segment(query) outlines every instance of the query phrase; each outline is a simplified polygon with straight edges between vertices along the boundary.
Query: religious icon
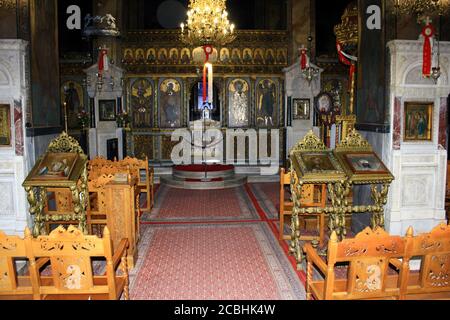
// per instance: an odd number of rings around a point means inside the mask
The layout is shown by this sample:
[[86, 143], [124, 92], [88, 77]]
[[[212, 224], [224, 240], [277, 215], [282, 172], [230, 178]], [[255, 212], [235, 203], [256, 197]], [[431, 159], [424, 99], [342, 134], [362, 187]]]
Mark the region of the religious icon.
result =
[[249, 87], [248, 82], [242, 79], [236, 79], [231, 81], [229, 85], [229, 127], [241, 127], [248, 126], [248, 117]]
[[146, 79], [138, 79], [132, 83], [131, 91], [131, 99], [132, 121], [133, 127], [138, 128], [149, 127], [153, 126], [151, 121], [153, 106], [153, 89], [152, 85], [150, 81]]
[[266, 52], [266, 59], [265, 59], [267, 64], [273, 64], [275, 62], [274, 53], [272, 49], [268, 49]]
[[126, 63], [130, 63], [134, 60], [133, 56], [132, 51], [131, 49], [126, 49], [124, 53], [124, 59], [123, 59]]
[[296, 120], [309, 120], [310, 118], [310, 100], [308, 99], [293, 99], [293, 119]]
[[170, 59], [172, 64], [178, 64], [178, 50], [175, 48], [174, 48], [170, 50]]
[[220, 51], [220, 61], [223, 63], [228, 63], [230, 61], [230, 57], [229, 50], [226, 48], [222, 48]]
[[167, 51], [165, 48], [163, 48], [159, 50], [158, 55], [158, 62], [161, 64], [163, 64], [167, 62], [167, 56], [168, 58]]
[[404, 141], [432, 141], [432, 119], [433, 103], [424, 103], [406, 102], [405, 104], [404, 123]]
[[40, 162], [33, 173], [32, 180], [68, 180], [73, 169], [78, 158], [78, 154], [74, 153], [47, 153]]
[[116, 119], [116, 100], [100, 100], [98, 101], [99, 105], [99, 120], [102, 121], [115, 121]]
[[331, 171], [335, 171], [336, 169], [331, 160], [329, 154], [325, 153], [312, 153], [310, 154], [302, 154], [302, 156], [301, 156], [306, 168], [306, 172], [311, 172], [316, 173], [314, 172]]
[[10, 116], [11, 118], [10, 109], [10, 105], [5, 104], [1, 104], [0, 107], [0, 146], [10, 146], [11, 144], [11, 121]]
[[241, 58], [240, 51], [236, 48], [232, 50], [232, 54], [231, 59], [232, 63], [236, 64], [240, 64], [241, 62]]
[[137, 49], [136, 52], [136, 57], [137, 61], [141, 62], [141, 63], [145, 61], [144, 52], [144, 50], [142, 49]]
[[282, 64], [286, 63], [286, 57], [285, 53], [283, 49], [279, 49], [278, 51], [277, 49], [277, 63]]
[[244, 49], [243, 56], [243, 62], [246, 63], [251, 63], [252, 61], [252, 54], [250, 49], [249, 48], [245, 48], [247, 49]]
[[166, 79], [161, 83], [160, 88], [160, 95], [159, 99], [160, 103], [159, 105], [160, 109], [160, 124], [161, 128], [171, 128], [180, 127], [181, 123], [181, 85], [177, 80], [173, 79]]
[[191, 59], [190, 57], [190, 53], [189, 49], [185, 48], [183, 48], [181, 54], [181, 62], [184, 64], [189, 64]]
[[265, 79], [260, 81], [257, 87], [258, 92], [257, 95], [257, 122], [258, 126], [268, 127], [276, 125], [277, 98], [277, 89], [275, 83], [270, 79]]
[[261, 48], [259, 48], [255, 50], [254, 60], [256, 64], [260, 64], [264, 63], [263, 52]]
[[344, 158], [349, 165], [351, 169], [354, 173], [373, 173], [371, 174], [380, 173], [387, 173], [388, 171], [385, 166], [375, 153], [371, 152], [356, 152], [352, 153], [345, 153]]
[[316, 110], [321, 114], [329, 114], [333, 109], [333, 100], [332, 96], [328, 93], [326, 92], [322, 92], [316, 99]]
[[150, 63], [154, 63], [156, 60], [156, 56], [155, 49], [152, 48], [147, 50], [147, 62]]

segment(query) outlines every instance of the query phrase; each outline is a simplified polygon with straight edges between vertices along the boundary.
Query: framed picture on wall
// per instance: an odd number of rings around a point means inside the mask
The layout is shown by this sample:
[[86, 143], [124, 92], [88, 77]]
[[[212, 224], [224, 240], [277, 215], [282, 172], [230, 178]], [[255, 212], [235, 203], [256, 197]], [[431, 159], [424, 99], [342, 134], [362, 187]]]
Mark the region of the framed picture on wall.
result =
[[293, 99], [293, 109], [292, 107], [293, 113], [293, 119], [296, 120], [309, 120], [310, 118], [310, 100], [308, 99]]
[[11, 144], [11, 120], [10, 105], [6, 104], [0, 104], [0, 146], [10, 146]]
[[102, 121], [115, 121], [116, 119], [116, 100], [99, 100], [99, 120]]
[[404, 141], [432, 141], [432, 129], [433, 107], [433, 103], [413, 102], [405, 102], [404, 123]]

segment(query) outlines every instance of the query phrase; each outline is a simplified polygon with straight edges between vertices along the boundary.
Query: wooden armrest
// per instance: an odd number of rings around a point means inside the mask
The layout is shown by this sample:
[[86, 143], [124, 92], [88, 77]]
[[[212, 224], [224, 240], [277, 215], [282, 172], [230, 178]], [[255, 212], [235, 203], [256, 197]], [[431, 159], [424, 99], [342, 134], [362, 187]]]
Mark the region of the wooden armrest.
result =
[[393, 266], [399, 270], [401, 269], [402, 263], [399, 259], [395, 258], [391, 258], [389, 261], [389, 263], [393, 265]]
[[316, 250], [314, 249], [310, 243], [306, 243], [304, 247], [304, 251], [306, 252], [308, 262], [315, 264], [325, 275], [326, 275], [328, 266], [318, 254]]
[[120, 263], [121, 259], [122, 256], [126, 255], [126, 251], [128, 247], [128, 240], [126, 239], [122, 239], [118, 247], [115, 251], [113, 258], [113, 268], [116, 269], [118, 264]]

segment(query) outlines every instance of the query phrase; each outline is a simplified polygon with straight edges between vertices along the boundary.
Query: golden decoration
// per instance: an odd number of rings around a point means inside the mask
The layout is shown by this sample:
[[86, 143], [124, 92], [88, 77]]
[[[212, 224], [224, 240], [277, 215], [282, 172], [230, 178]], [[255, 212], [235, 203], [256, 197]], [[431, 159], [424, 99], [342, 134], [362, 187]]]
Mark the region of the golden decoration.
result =
[[324, 143], [320, 139], [320, 138], [316, 136], [312, 130], [310, 130], [303, 139], [299, 142], [291, 149], [290, 153], [292, 156], [292, 153], [299, 151], [323, 151], [327, 150], [327, 148]]
[[368, 152], [372, 151], [372, 147], [371, 146], [366, 139], [364, 139], [360, 133], [358, 133], [356, 129], [353, 129], [341, 143], [336, 146], [336, 152], [349, 151], [349, 150], [354, 151], [368, 151]]
[[167, 79], [163, 81], [160, 86], [160, 90], [165, 93], [169, 90], [168, 89], [169, 84], [171, 84], [173, 85], [172, 89], [175, 93], [179, 92], [181, 87], [179, 82], [175, 79]]
[[356, 46], [358, 43], [358, 17], [359, 15], [358, 10], [358, 6], [356, 1], [352, 2], [345, 10], [343, 15], [341, 19], [342, 19], [341, 24], [334, 26], [334, 32], [338, 41], [345, 46]]
[[55, 139], [50, 143], [47, 151], [49, 152], [56, 153], [76, 153], [84, 155], [84, 152], [79, 144], [77, 140], [70, 136], [65, 132], [63, 132], [59, 137]]

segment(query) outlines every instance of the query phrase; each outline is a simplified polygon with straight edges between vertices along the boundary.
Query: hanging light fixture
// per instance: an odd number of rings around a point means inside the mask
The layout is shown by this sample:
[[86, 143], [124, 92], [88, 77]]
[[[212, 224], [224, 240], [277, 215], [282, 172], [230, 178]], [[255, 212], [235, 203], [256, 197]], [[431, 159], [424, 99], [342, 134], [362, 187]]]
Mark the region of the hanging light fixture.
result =
[[186, 44], [191, 46], [198, 47], [207, 45], [218, 46], [223, 46], [235, 40], [236, 36], [234, 31], [235, 27], [228, 19], [228, 13], [226, 10], [226, 0], [190, 0], [189, 7], [187, 13], [187, 22], [181, 24], [181, 41]]

